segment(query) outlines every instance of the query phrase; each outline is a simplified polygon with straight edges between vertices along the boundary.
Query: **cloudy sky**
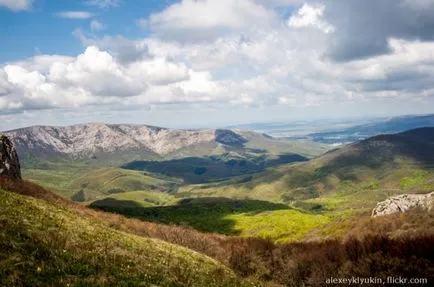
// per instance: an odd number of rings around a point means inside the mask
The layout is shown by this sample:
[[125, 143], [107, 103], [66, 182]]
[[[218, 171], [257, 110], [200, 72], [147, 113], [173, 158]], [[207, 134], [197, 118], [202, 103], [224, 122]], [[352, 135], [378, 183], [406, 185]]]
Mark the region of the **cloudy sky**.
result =
[[366, 116], [385, 116], [434, 112], [434, 16], [434, 0], [320, 0], [316, 1], [282, 0], [67, 0], [0, 0], [0, 130], [38, 124], [60, 125], [87, 122], [142, 123], [173, 127], [221, 126], [238, 123]]

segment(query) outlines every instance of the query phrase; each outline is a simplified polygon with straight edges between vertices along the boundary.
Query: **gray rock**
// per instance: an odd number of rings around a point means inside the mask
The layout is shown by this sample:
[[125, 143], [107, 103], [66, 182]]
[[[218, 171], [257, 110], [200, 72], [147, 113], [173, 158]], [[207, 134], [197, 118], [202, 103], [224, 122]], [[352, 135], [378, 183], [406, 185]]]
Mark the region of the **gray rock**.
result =
[[377, 205], [374, 209], [372, 213], [372, 217], [375, 217], [387, 215], [400, 212], [404, 212], [410, 209], [415, 208], [421, 208], [425, 210], [431, 210], [433, 205], [434, 192], [426, 194], [407, 194], [395, 196], [389, 198], [384, 201], [377, 203]]
[[17, 153], [11, 141], [7, 137], [0, 133], [0, 176], [4, 176], [17, 179], [21, 179], [21, 172], [20, 165]]

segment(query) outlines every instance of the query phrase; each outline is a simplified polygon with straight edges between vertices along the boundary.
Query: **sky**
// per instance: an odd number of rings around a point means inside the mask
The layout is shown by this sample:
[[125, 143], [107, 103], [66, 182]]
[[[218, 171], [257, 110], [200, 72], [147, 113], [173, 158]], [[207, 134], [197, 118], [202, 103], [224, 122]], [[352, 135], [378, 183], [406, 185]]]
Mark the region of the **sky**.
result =
[[217, 127], [239, 123], [350, 118], [434, 113], [434, 0], [166, 0], [0, 0], [0, 131], [32, 125], [64, 125], [88, 122], [137, 123], [177, 128], [194, 127]]

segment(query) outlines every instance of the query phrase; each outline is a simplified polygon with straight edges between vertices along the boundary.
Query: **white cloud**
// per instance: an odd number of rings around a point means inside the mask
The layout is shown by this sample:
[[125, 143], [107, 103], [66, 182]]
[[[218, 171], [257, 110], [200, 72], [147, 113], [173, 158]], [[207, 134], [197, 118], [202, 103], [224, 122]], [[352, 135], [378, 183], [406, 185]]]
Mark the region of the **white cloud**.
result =
[[31, 9], [33, 2], [33, 0], [0, 0], [0, 7], [5, 7], [13, 11], [23, 11]]
[[330, 33], [334, 31], [335, 28], [322, 19], [324, 13], [325, 5], [321, 5], [313, 6], [308, 4], [304, 4], [298, 11], [298, 12], [289, 19], [288, 24], [291, 27], [295, 28], [310, 27], [314, 27], [321, 30], [326, 33]]
[[[162, 11], [142, 20], [152, 33], [144, 38], [129, 39], [121, 35], [100, 37], [77, 30], [73, 33], [83, 44], [85, 51], [76, 57], [66, 57], [58, 55], [41, 55], [0, 67], [0, 105], [2, 112], [47, 108], [60, 108], [105, 106], [109, 109], [131, 110], [152, 107], [176, 107], [180, 110], [194, 106], [196, 110], [230, 108], [235, 106], [264, 109], [281, 105], [286, 109], [303, 109], [307, 107], [328, 107], [332, 110], [335, 105], [352, 104], [357, 108], [364, 102], [374, 106], [383, 99], [391, 99], [405, 107], [414, 101], [434, 101], [434, 55], [434, 41], [425, 41], [392, 37], [387, 38], [387, 53], [338, 63], [329, 57], [330, 46], [342, 32], [342, 24], [330, 20], [340, 10], [333, 5], [334, 1], [299, 5], [293, 1], [277, 0], [270, 2], [259, 0], [222, 1], [210, 0], [184, 0], [171, 5]], [[281, 18], [273, 11], [275, 5], [292, 5], [288, 11], [294, 10], [292, 15]], [[330, 23], [338, 24], [335, 29]]]
[[92, 20], [90, 24], [90, 27], [91, 31], [95, 32], [97, 31], [101, 31], [105, 29], [107, 27], [104, 24], [97, 20]]
[[130, 107], [135, 109], [137, 104], [142, 104], [184, 102], [211, 101], [218, 96], [215, 92], [218, 88], [218, 84], [213, 81], [210, 73], [196, 72], [188, 68], [185, 64], [173, 62], [161, 57], [132, 63], [120, 63], [107, 52], [103, 51], [92, 45], [75, 58], [43, 55], [24, 61], [8, 64], [0, 70], [0, 89], [1, 107], [5, 110], [23, 109], [62, 108], [101, 104], [133, 105]]
[[147, 58], [148, 54], [147, 46], [142, 43], [142, 41], [131, 40], [120, 35], [116, 36], [110, 36], [106, 35], [101, 38], [96, 37], [93, 35], [87, 35], [80, 29], [76, 29], [72, 34], [81, 42], [84, 47], [93, 46], [97, 46], [101, 49], [109, 51], [117, 60], [123, 63], [128, 63], [140, 60]]
[[132, 76], [138, 78], [143, 78], [146, 82], [157, 85], [165, 85], [176, 82], [184, 81], [189, 79], [189, 69], [183, 64], [177, 64], [170, 62], [163, 58], [156, 58], [156, 59], [134, 62], [128, 66], [128, 73]]
[[228, 0], [184, 0], [170, 6], [161, 12], [153, 14], [147, 19], [139, 20], [139, 23], [146, 23], [149, 28], [159, 36], [163, 38], [174, 39], [181, 41], [204, 40], [212, 39], [216, 37], [241, 31], [265, 27], [273, 23], [276, 19], [276, 15], [273, 11], [268, 9], [249, 0], [240, 0], [236, 1]]
[[86, 11], [67, 11], [63, 12], [60, 12], [55, 14], [57, 17], [69, 19], [79, 19], [77, 20], [87, 19], [91, 18], [95, 16], [94, 14]]

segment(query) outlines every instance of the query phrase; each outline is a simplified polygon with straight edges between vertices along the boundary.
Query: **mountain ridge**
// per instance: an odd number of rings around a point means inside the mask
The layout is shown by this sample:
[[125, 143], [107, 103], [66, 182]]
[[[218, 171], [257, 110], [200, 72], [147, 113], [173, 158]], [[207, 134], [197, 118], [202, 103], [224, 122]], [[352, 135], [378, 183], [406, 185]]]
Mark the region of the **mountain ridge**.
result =
[[200, 144], [213, 143], [227, 145], [242, 145], [248, 141], [243, 136], [232, 130], [212, 129], [190, 130], [178, 130], [145, 125], [133, 124], [117, 124], [90, 123], [68, 126], [33, 126], [4, 132], [14, 143], [17, 149], [22, 152], [30, 151], [36, 154], [45, 154], [52, 155], [56, 154], [71, 155], [75, 157], [88, 157], [97, 153], [127, 151], [140, 151], [163, 156], [184, 148]]

